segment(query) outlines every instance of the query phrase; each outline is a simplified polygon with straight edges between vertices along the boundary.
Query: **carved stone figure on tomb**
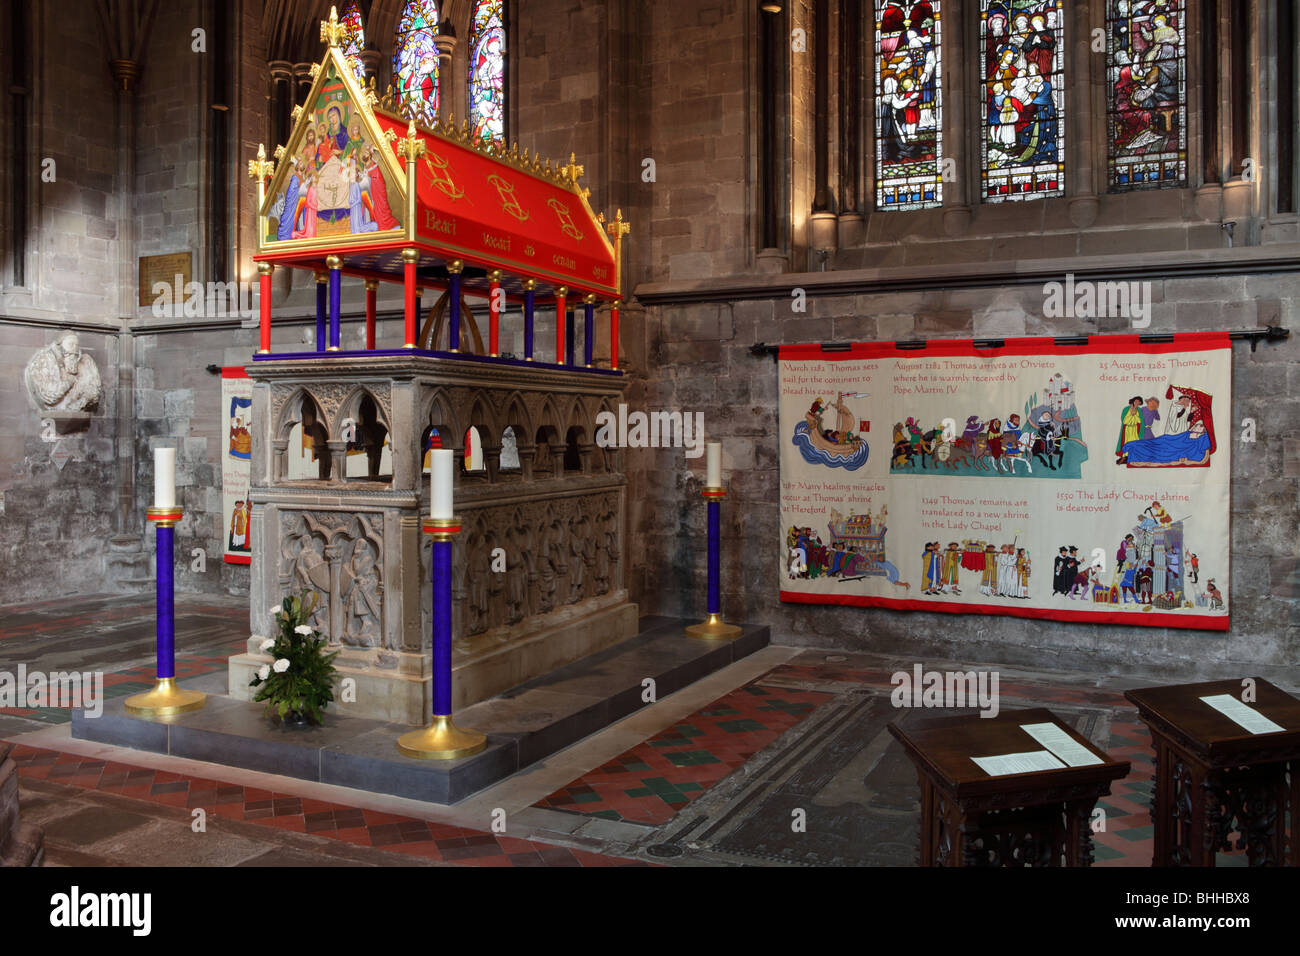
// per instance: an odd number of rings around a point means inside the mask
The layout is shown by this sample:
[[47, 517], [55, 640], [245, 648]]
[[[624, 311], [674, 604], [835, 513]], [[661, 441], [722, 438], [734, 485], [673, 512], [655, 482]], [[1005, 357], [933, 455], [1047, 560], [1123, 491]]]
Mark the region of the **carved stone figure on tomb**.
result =
[[570, 568], [568, 603], [573, 603], [581, 599], [583, 595], [587, 557], [586, 520], [580, 519], [571, 525], [568, 545], [571, 557]]
[[468, 576], [469, 600], [469, 622], [468, 633], [475, 634], [486, 630], [489, 625], [489, 579], [491, 575], [488, 547], [480, 540], [471, 550], [470, 566]]
[[506, 577], [507, 622], [513, 624], [527, 616], [527, 574], [522, 555], [508, 566]]
[[317, 599], [312, 609], [309, 621], [310, 625], [323, 634], [330, 636], [332, 641], [338, 642], [329, 632], [330, 577], [328, 565], [323, 556], [323, 543], [313, 535], [304, 532], [299, 538], [299, 546], [294, 568], [295, 590], [300, 592], [304, 590], [315, 591]]
[[599, 539], [596, 543], [594, 581], [596, 585], [595, 594], [604, 594], [609, 591], [612, 567], [617, 563], [618, 558], [616, 537], [613, 532], [613, 515], [607, 512], [600, 519]]
[[381, 642], [381, 587], [373, 547], [369, 541], [363, 538], [355, 542], [349, 567], [351, 580], [345, 595], [345, 611], [346, 615], [344, 643], [364, 647], [378, 646]]
[[559, 579], [569, 572], [559, 540], [558, 526], [551, 524], [543, 530], [541, 555], [539, 563], [540, 567], [540, 587], [539, 594], [540, 610], [544, 612], [552, 610], [557, 605], [557, 594]]
[[37, 351], [28, 362], [25, 371], [25, 381], [32, 399], [40, 410], [67, 411], [95, 411], [103, 395], [100, 374], [93, 358], [81, 351], [77, 334], [70, 331], [63, 334], [53, 343]]

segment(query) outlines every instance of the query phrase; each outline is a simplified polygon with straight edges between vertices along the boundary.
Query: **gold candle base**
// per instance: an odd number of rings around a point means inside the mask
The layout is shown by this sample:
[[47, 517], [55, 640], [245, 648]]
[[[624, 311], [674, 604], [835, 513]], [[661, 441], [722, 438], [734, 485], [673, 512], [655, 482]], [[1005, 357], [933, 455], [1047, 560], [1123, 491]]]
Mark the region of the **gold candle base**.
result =
[[174, 678], [159, 678], [154, 689], [128, 697], [125, 701], [125, 710], [129, 715], [143, 717], [162, 717], [175, 715], [200, 709], [206, 704], [206, 696], [203, 692], [181, 689], [176, 684]]
[[430, 727], [422, 730], [408, 732], [400, 737], [397, 743], [398, 750], [405, 756], [418, 759], [435, 760], [453, 759], [472, 755], [483, 751], [486, 746], [486, 738], [484, 734], [471, 730], [463, 730], [454, 726], [451, 715], [434, 716]]
[[725, 623], [720, 614], [710, 614], [704, 622], [686, 627], [685, 631], [688, 636], [708, 640], [733, 640], [741, 635], [742, 629], [738, 626]]

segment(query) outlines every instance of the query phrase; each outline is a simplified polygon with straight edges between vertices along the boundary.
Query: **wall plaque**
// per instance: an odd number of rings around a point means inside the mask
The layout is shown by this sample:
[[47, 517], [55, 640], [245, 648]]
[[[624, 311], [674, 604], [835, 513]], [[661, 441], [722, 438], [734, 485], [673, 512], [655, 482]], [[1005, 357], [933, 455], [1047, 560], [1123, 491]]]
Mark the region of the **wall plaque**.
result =
[[[184, 286], [192, 280], [192, 252], [178, 252], [151, 256], [143, 256], [139, 258], [139, 306], [144, 307], [153, 305], [160, 295], [153, 290], [154, 283], [165, 282], [173, 287], [168, 301], [173, 302], [184, 301], [185, 295]], [[180, 289], [175, 287], [180, 275]]]

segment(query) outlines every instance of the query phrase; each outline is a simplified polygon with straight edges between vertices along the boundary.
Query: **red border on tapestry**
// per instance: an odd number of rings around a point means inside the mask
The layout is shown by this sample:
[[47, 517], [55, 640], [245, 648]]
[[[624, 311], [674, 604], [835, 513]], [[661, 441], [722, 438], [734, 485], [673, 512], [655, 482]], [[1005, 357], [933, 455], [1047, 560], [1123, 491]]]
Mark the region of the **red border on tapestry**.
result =
[[[221, 379], [237, 379], [242, 378], [246, 379], [250, 377], [243, 366], [221, 367]], [[234, 555], [223, 552], [223, 559], [224, 563], [239, 565], [251, 565], [251, 555]]]
[[[994, 358], [1011, 355], [1155, 354], [1231, 349], [1232, 340], [1226, 332], [1174, 333], [1169, 340], [1143, 342], [1140, 334], [1091, 335], [1087, 344], [1059, 345], [1053, 336], [989, 338], [1004, 345], [978, 348], [974, 340], [926, 339], [924, 347], [899, 348], [897, 342], [851, 343], [848, 349], [824, 350], [820, 344], [779, 345], [780, 360], [829, 362], [887, 358], [920, 358], [925, 356]], [[1166, 612], [1089, 612], [1029, 607], [943, 603], [855, 595], [796, 592], [780, 590], [780, 600], [785, 603], [870, 607], [904, 611], [929, 611], [943, 613], [996, 615], [1068, 622], [1223, 631], [1230, 630], [1229, 616], [1186, 615]]]
[[785, 603], [834, 605], [839, 606], [872, 607], [903, 611], [929, 611], [947, 613], [997, 615], [1078, 623], [1106, 624], [1225, 631], [1229, 629], [1229, 616], [1186, 615], [1164, 612], [1129, 612], [1123, 611], [1089, 612], [1027, 607], [957, 603], [933, 603], [919, 600], [883, 598], [862, 595], [809, 593], [780, 590], [780, 600]]

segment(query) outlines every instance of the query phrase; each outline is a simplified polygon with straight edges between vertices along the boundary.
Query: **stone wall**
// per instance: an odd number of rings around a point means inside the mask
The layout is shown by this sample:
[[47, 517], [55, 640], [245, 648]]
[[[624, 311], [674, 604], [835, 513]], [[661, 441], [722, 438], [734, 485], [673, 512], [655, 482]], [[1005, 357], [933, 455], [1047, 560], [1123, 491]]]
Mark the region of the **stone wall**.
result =
[[0, 323], [4, 346], [0, 351], [0, 490], [0, 605], [48, 599], [86, 590], [86, 584], [104, 579], [106, 542], [115, 532], [114, 522], [117, 499], [116, 402], [117, 336], [80, 332], [81, 349], [96, 361], [104, 388], [104, 402], [83, 423], [57, 422], [41, 414], [27, 392], [23, 371], [31, 355], [54, 340], [54, 330], [38, 326]]
[[[1300, 649], [1300, 397], [1300, 341], [1234, 347], [1234, 391], [1231, 412], [1222, 416], [1221, 433], [1237, 442], [1233, 450], [1231, 628], [1227, 634], [1179, 630], [1083, 625], [989, 616], [967, 617], [870, 609], [783, 605], [779, 602], [779, 455], [776, 402], [778, 373], [771, 359], [751, 356], [750, 344], [1018, 335], [1056, 335], [1121, 331], [1120, 321], [1049, 320], [1042, 317], [1042, 283], [1023, 284], [1004, 274], [1005, 285], [977, 289], [953, 287], [910, 273], [914, 290], [811, 297], [807, 314], [792, 313], [788, 293], [741, 301], [652, 306], [646, 312], [647, 348], [675, 359], [647, 388], [651, 406], [704, 411], [708, 438], [722, 441], [730, 495], [723, 507], [723, 607], [728, 620], [771, 624], [774, 642], [1079, 670], [1132, 668], [1181, 675], [1220, 674], [1229, 661], [1245, 674], [1288, 675]], [[705, 576], [701, 462], [685, 468], [676, 451], [646, 450], [629, 453], [632, 496], [642, 501], [630, 534], [645, 546], [632, 552], [632, 596], [644, 608], [694, 619], [704, 616]], [[1249, 328], [1268, 324], [1294, 327], [1300, 311], [1293, 272], [1237, 274], [1230, 263], [1220, 274], [1151, 280], [1154, 304], [1150, 332]], [[1246, 416], [1258, 423], [1254, 445], [1238, 441]], [[835, 279], [848, 282], [860, 273], [841, 273]], [[1250, 257], [1237, 256], [1244, 270]]]

